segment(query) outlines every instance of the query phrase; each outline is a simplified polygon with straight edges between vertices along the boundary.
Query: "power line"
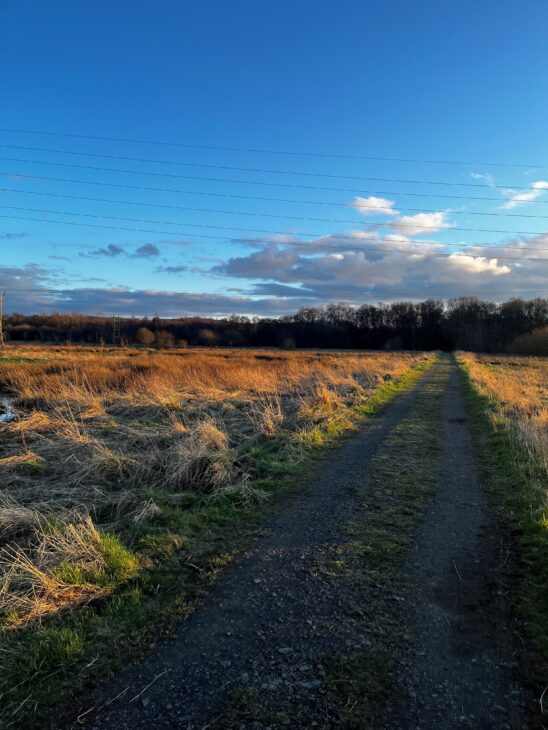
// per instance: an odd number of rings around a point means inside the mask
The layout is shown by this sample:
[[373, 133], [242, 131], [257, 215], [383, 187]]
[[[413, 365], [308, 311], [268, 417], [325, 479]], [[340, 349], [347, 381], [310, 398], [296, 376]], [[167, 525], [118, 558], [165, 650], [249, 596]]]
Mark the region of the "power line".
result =
[[[62, 178], [24, 173], [0, 171], [1, 175], [40, 180], [136, 190], [150, 192], [156, 192], [199, 195], [203, 196], [290, 203], [348, 207], [348, 203], [259, 196], [242, 195], [238, 194], [168, 188], [161, 188], [148, 186], [113, 183], [103, 181], [81, 180], [69, 178]], [[470, 196], [449, 195], [434, 193], [420, 193], [404, 191], [365, 190], [361, 189], [360, 195], [374, 195], [409, 196], [423, 198], [439, 198], [453, 200], [502, 202], [500, 197]], [[238, 183], [254, 185], [255, 181], [236, 181], [224, 178], [208, 178], [193, 176], [187, 176], [191, 179], [200, 181]], [[522, 200], [519, 204], [533, 204], [548, 203], [548, 199]], [[501, 215], [527, 218], [546, 217], [534, 215], [501, 213]], [[356, 191], [336, 188], [337, 191], [352, 192], [357, 195]], [[30, 160], [17, 160], [21, 162], [34, 163]], [[309, 190], [309, 186], [289, 186], [293, 187], [303, 187]], [[429, 212], [420, 207], [420, 212]], [[11, 158], [0, 157], [0, 159], [6, 160]], [[268, 185], [268, 183], [257, 183], [261, 185]], [[70, 167], [85, 167], [76, 165]], [[484, 213], [474, 213], [479, 215]]]
[[547, 169], [548, 165], [500, 162], [460, 161], [450, 160], [372, 156], [338, 153], [323, 153], [304, 151], [295, 151], [227, 146], [195, 144], [150, 140], [144, 140], [105, 136], [16, 129], [0, 128], [0, 132], [16, 133], [90, 140], [154, 145], [158, 146], [177, 147], [187, 149], [200, 149], [212, 151], [244, 152], [251, 153], [338, 159], [368, 161], [416, 163], [448, 165], [485, 166], [493, 167]]
[[[546, 287], [542, 289], [510, 290], [475, 291], [474, 294], [455, 294], [456, 290], [441, 292], [432, 292], [426, 291], [420, 294], [429, 298], [434, 297], [445, 297], [448, 295], [459, 298], [467, 298], [474, 297], [478, 295], [489, 295], [528, 294], [538, 294], [546, 291]], [[89, 291], [89, 288], [74, 289], [59, 289], [36, 287], [22, 287], [10, 288], [6, 287], [4, 291], [15, 293], [23, 291], [66, 295], [73, 293], [84, 292]], [[113, 294], [119, 293], [126, 296], [136, 291], [143, 291], [147, 292], [150, 290], [133, 290], [125, 289], [122, 291], [113, 291], [107, 288], [103, 291]], [[406, 296], [413, 299], [419, 298], [419, 295], [411, 295], [407, 292], [396, 291], [387, 296]], [[378, 296], [378, 292], [364, 292], [364, 296]], [[186, 294], [186, 292], [169, 292], [169, 294]], [[249, 303], [253, 303], [252, 299]]]
[[[13, 192], [25, 195], [29, 194], [50, 197], [116, 204], [151, 207], [166, 209], [181, 210], [189, 212], [198, 212], [273, 218], [279, 219], [333, 223], [340, 223], [357, 224], [356, 220], [296, 216], [289, 214], [277, 214], [252, 211], [245, 211], [223, 210], [207, 208], [200, 208], [170, 204], [109, 199], [43, 191], [27, 190], [0, 187], [1, 192]], [[353, 203], [340, 204], [347, 208], [365, 209], [378, 212], [383, 215], [412, 212], [421, 213], [437, 213], [444, 212], [435, 209], [413, 208], [402, 208], [398, 206], [397, 211], [391, 207]], [[538, 215], [502, 214], [491, 212], [465, 211], [450, 211], [451, 215], [468, 215], [498, 217], [511, 217], [543, 219], [548, 219], [548, 215]]]
[[113, 155], [102, 153], [96, 153], [17, 145], [0, 144], [0, 148], [42, 152], [75, 156], [153, 164], [161, 164], [194, 168], [227, 170], [227, 171], [294, 176], [312, 178], [342, 179], [346, 180], [363, 181], [392, 182], [410, 184], [437, 185], [455, 187], [494, 188], [507, 190], [523, 186], [462, 182], [455, 182], [392, 178], [384, 178], [368, 176], [340, 175], [325, 173], [232, 166], [207, 163], [186, 162], [135, 157], [131, 156]]
[[[169, 231], [105, 225], [89, 224], [71, 221], [56, 221], [40, 218], [21, 218], [25, 220], [31, 220], [46, 223], [51, 223], [69, 225], [76, 225], [113, 230], [133, 231], [169, 235], [179, 235], [174, 231]], [[65, 215], [75, 215], [100, 219], [128, 220], [138, 222], [143, 219], [129, 219], [110, 216], [101, 216], [92, 214], [76, 213], [0, 205], [0, 208], [34, 212], [50, 213]], [[241, 232], [265, 233], [271, 235], [287, 235], [286, 232], [266, 231], [266, 230], [224, 226], [218, 226], [206, 224], [181, 224], [185, 227], [196, 227]], [[489, 247], [491, 243], [476, 243], [468, 244], [460, 242], [446, 242], [423, 239], [415, 239], [409, 242], [428, 245], [449, 246], [459, 246], [465, 248]], [[316, 234], [302, 232], [298, 235], [316, 236], [321, 239], [332, 239], [339, 241], [345, 238], [345, 234]], [[505, 249], [543, 251], [548, 248], [519, 246], [513, 246], [504, 244], [499, 247]], [[219, 235], [198, 234], [193, 232], [192, 236], [217, 240], [223, 240]], [[369, 238], [365, 237], [361, 240], [371, 240], [377, 242], [394, 243], [393, 239], [380, 239], [372, 234]], [[297, 241], [286, 242], [282, 241], [268, 241], [264, 242], [280, 245], [297, 245]], [[19, 219], [19, 216], [0, 216], [1, 217]], [[233, 241], [233, 237], [224, 237], [225, 240]], [[310, 245], [303, 242], [303, 245]]]
[[[288, 231], [273, 231], [266, 229], [259, 229], [244, 227], [223, 226], [210, 224], [187, 223], [181, 224], [175, 221], [133, 218], [119, 216], [101, 215], [87, 213], [42, 209], [28, 208], [16, 206], [0, 205], [0, 208], [14, 210], [60, 215], [69, 215], [100, 219], [159, 225], [171, 225], [178, 226], [182, 225], [194, 228], [203, 228], [267, 234], [272, 235], [286, 235]], [[440, 226], [417, 223], [394, 222], [385, 224], [374, 224], [381, 228], [390, 226], [395, 230], [403, 229], [418, 230], [428, 229], [434, 231], [445, 230], [516, 235], [542, 235], [544, 231], [531, 231], [500, 229], [489, 229], [452, 226]], [[314, 237], [322, 237], [326, 234], [316, 232], [300, 231], [298, 235], [304, 235]]]
[[[157, 177], [166, 177], [170, 178], [234, 184], [252, 185], [264, 187], [271, 187], [349, 193], [356, 195], [365, 193], [354, 188], [334, 187], [288, 183], [243, 180], [224, 178], [218, 178], [151, 171], [113, 168], [59, 162], [0, 156], [0, 160], [29, 164], [46, 165], [76, 169], [82, 169], [103, 172], [110, 172], [137, 175], [145, 175]], [[420, 197], [434, 197], [454, 199], [477, 200], [491, 200], [502, 202], [500, 198], [463, 196], [434, 194], [386, 192], [377, 191], [378, 194], [401, 195], [414, 195]], [[392, 179], [371, 178], [369, 179], [388, 182], [406, 182], [400, 180]], [[519, 201], [526, 203], [547, 203], [548, 199], [537, 199], [533, 201]], [[425, 184], [427, 181], [417, 181]]]
[[[408, 249], [382, 248], [375, 248], [368, 246], [358, 246], [344, 243], [338, 247], [333, 245], [292, 240], [291, 242], [277, 241], [266, 242], [273, 245], [298, 246], [306, 247], [312, 255], [317, 247], [332, 251], [336, 248], [340, 251], [355, 251], [359, 252], [376, 251], [384, 253], [401, 253], [411, 256], [422, 256], [445, 257], [458, 256], [459, 252], [446, 253], [438, 252], [412, 251]], [[139, 228], [84, 223], [77, 221], [59, 221], [48, 219], [8, 215], [0, 215], [4, 219], [29, 221], [61, 225], [67, 225], [99, 229], [174, 235], [186, 235], [171, 231], [161, 231]], [[474, 244], [450, 243], [420, 240], [416, 240], [411, 243], [418, 243], [443, 246], [458, 246], [462, 248], [489, 248], [489, 244]], [[548, 261], [548, 257], [510, 257], [494, 252], [493, 258], [503, 260], [532, 261]], [[193, 236], [217, 241], [224, 240], [234, 243], [233, 239], [216, 235], [200, 234], [192, 233]], [[499, 248], [521, 250], [548, 251], [548, 248], [509, 246], [504, 245]], [[371, 236], [370, 240], [391, 245], [396, 242], [389, 239], [379, 239]], [[340, 241], [343, 236], [336, 236], [324, 235], [322, 239], [332, 238], [336, 241]], [[472, 257], [487, 258], [486, 253], [466, 254]], [[72, 244], [76, 247], [80, 248], [79, 244]]]

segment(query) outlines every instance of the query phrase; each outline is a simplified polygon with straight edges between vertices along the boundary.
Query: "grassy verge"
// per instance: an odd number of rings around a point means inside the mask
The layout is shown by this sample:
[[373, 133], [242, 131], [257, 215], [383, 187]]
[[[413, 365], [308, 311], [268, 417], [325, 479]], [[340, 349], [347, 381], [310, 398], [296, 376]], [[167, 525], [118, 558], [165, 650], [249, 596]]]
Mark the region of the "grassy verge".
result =
[[345, 547], [340, 570], [352, 584], [355, 599], [345, 607], [346, 613], [365, 628], [373, 646], [366, 652], [355, 652], [326, 659], [327, 685], [337, 707], [339, 726], [358, 729], [369, 728], [374, 717], [379, 713], [393, 690], [391, 677], [396, 646], [406, 640], [405, 629], [394, 609], [407, 587], [401, 568], [403, 555], [414, 538], [425, 509], [435, 495], [442, 461], [442, 434], [441, 409], [448, 376], [448, 369], [441, 365], [419, 395], [410, 415], [400, 422], [373, 459], [359, 494], [362, 505], [361, 518], [347, 527], [351, 540]]
[[[249, 533], [256, 528], [268, 507], [283, 505], [283, 499], [304, 477], [316, 449], [335, 443], [338, 437], [412, 385], [434, 362], [434, 358], [423, 361], [396, 380], [386, 382], [360, 407], [339, 411], [316, 426], [313, 438], [281, 437], [257, 441], [241, 458], [247, 460], [252, 479], [244, 488], [222, 490], [213, 497], [194, 493], [151, 490], [155, 511], [153, 523], [149, 524], [146, 519], [125, 525], [121, 543], [106, 533], [96, 533], [102, 565], [75, 573], [69, 565], [63, 566], [57, 578], [69, 578], [74, 585], [99, 587], [117, 576], [121, 579], [116, 590], [102, 596], [98, 589], [93, 601], [15, 630], [6, 627], [1, 631], [2, 657], [0, 672], [0, 727], [42, 727], [52, 707], [61, 700], [66, 701], [115, 671], [124, 662], [144, 655], [162, 633], [171, 631], [176, 623], [191, 613], [218, 573], [249, 541]], [[46, 544], [52, 530], [52, 525], [46, 527]], [[66, 539], [61, 526], [56, 539]]]
[[548, 664], [548, 522], [546, 510], [546, 488], [541, 469], [511, 436], [511, 424], [500, 417], [500, 410], [491, 398], [478, 392], [465, 363], [459, 362], [465, 385], [465, 397], [476, 449], [485, 470], [486, 481], [496, 500], [500, 522], [509, 539], [511, 548], [506, 567], [513, 586], [511, 598], [516, 617], [523, 627], [522, 639], [525, 639], [527, 672], [529, 678], [539, 684], [546, 679]]

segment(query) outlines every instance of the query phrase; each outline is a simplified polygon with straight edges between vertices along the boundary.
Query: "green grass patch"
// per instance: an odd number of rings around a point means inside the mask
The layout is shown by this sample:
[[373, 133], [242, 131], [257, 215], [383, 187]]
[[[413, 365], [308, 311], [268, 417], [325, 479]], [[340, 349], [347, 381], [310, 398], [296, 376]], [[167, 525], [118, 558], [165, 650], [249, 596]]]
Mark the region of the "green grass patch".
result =
[[49, 571], [52, 576], [57, 578], [68, 584], [79, 585], [89, 583], [99, 586], [113, 586], [127, 581], [135, 576], [139, 567], [139, 558], [124, 546], [116, 536], [107, 534], [100, 534], [101, 547], [105, 564], [101, 569], [91, 568], [77, 564], [64, 561], [55, 568]]

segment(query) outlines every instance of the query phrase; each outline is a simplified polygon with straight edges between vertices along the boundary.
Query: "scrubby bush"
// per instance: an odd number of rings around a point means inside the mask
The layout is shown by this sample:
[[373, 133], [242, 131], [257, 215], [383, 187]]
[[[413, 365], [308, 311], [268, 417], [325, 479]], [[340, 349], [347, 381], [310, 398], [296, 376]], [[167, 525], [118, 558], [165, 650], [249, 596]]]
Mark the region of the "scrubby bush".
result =
[[512, 344], [511, 348], [511, 352], [518, 354], [540, 356], [548, 356], [548, 327], [535, 329], [531, 332], [517, 337]]
[[197, 340], [197, 344], [204, 346], [215, 346], [219, 344], [219, 335], [210, 329], [202, 329], [198, 331]]
[[173, 348], [175, 345], [175, 338], [173, 334], [167, 330], [159, 330], [155, 336], [155, 346], [159, 349]]
[[136, 339], [138, 344], [148, 347], [150, 347], [154, 344], [155, 340], [155, 334], [149, 329], [145, 327], [142, 327], [137, 330]]

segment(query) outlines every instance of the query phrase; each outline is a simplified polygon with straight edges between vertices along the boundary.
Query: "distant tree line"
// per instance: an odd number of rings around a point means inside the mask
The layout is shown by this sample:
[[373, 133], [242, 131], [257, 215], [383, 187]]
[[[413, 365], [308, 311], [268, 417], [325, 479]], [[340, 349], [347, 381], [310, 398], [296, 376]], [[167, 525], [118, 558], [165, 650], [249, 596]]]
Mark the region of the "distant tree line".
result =
[[221, 319], [200, 317], [164, 318], [118, 318], [116, 330], [110, 317], [60, 313], [27, 315], [15, 313], [5, 318], [4, 328], [7, 340], [12, 341], [111, 345], [116, 334], [117, 344], [164, 348], [192, 346], [225, 346], [234, 347], [257, 346], [293, 348], [324, 348], [448, 350], [455, 349], [484, 352], [503, 352], [524, 350], [532, 354], [548, 354], [534, 351], [546, 346], [548, 321], [548, 299], [515, 299], [499, 304], [468, 297], [451, 300], [446, 304], [438, 300], [428, 300], [420, 303], [402, 302], [355, 307], [342, 303], [300, 309], [297, 313], [279, 318], [254, 318], [235, 316]]

